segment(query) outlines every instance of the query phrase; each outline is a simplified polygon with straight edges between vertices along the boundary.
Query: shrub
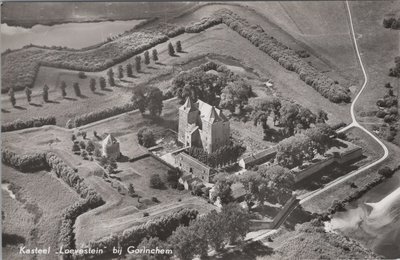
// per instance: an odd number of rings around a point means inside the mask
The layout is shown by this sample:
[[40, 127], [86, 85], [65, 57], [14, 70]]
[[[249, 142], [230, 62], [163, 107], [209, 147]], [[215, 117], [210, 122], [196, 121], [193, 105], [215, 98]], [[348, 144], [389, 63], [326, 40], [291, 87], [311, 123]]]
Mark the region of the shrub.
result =
[[35, 127], [39, 127], [45, 125], [56, 125], [56, 119], [53, 115], [48, 117], [44, 117], [34, 118], [24, 121], [18, 119], [12, 122], [6, 123], [1, 126], [1, 132], [5, 132], [18, 130]]
[[144, 63], [147, 65], [151, 64], [150, 63], [150, 56], [148, 51], [145, 51], [144, 54]]
[[153, 61], [158, 61], [158, 54], [157, 49], [153, 49], [152, 51], [152, 55]]
[[383, 110], [378, 110], [376, 113], [376, 117], [380, 118], [384, 118], [386, 116], [386, 112]]
[[86, 77], [86, 76], [85, 72], [81, 71], [78, 73], [78, 77], [81, 79], [85, 79]]
[[145, 147], [151, 147], [155, 145], [155, 137], [153, 132], [150, 128], [144, 127], [139, 130], [137, 134], [138, 142], [139, 144], [144, 146]]
[[386, 166], [378, 170], [378, 174], [379, 174], [386, 177], [390, 177], [392, 176], [394, 172], [390, 167]]
[[76, 82], [73, 84], [73, 88], [76, 96], [80, 97], [81, 96], [81, 92], [80, 87], [78, 82]]
[[156, 189], [161, 189], [165, 187], [164, 183], [161, 179], [160, 175], [158, 174], [153, 174], [152, 176], [151, 174], [150, 181], [150, 187]]
[[181, 41], [177, 41], [176, 44], [176, 51], [178, 52], [182, 52], [182, 48]]

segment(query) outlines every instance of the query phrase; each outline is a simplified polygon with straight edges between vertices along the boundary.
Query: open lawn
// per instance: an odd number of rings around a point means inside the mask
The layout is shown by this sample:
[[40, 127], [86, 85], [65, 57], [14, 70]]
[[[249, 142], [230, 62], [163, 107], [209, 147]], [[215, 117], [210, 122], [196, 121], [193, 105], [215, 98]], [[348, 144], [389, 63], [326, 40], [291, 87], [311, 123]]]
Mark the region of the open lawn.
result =
[[[59, 180], [48, 172], [44, 171], [32, 173], [21, 173], [9, 167], [2, 166], [2, 181], [10, 183], [19, 188], [15, 191], [16, 199], [11, 199], [10, 196], [3, 193], [3, 209], [6, 217], [3, 223], [3, 231], [8, 234], [14, 234], [22, 237], [26, 240], [22, 244], [33, 247], [46, 248], [50, 245], [54, 250], [58, 245], [58, 237], [61, 215], [65, 209], [79, 199], [78, 195], [64, 183]], [[7, 252], [14, 256], [17, 255], [18, 248], [10, 248]], [[40, 259], [54, 259], [56, 255], [44, 255], [37, 258]]]

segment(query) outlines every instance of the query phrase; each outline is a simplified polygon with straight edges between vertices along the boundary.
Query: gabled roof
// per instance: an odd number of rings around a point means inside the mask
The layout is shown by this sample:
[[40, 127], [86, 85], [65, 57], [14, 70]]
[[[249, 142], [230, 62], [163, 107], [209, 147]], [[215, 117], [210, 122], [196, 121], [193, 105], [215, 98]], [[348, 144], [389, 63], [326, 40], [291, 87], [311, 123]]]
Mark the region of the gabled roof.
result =
[[197, 107], [200, 112], [200, 117], [204, 120], [206, 120], [212, 123], [214, 122], [223, 121], [228, 121], [228, 119], [223, 115], [222, 111], [214, 106], [212, 106], [200, 100], [199, 99], [196, 103], [196, 105]]
[[188, 97], [185, 102], [184, 105], [183, 105], [179, 108], [190, 112], [197, 110], [196, 109], [196, 108], [189, 97]]
[[102, 144], [103, 142], [103, 145], [108, 145], [106, 146], [112, 145], [119, 142], [117, 140], [112, 134], [110, 134], [103, 140]]

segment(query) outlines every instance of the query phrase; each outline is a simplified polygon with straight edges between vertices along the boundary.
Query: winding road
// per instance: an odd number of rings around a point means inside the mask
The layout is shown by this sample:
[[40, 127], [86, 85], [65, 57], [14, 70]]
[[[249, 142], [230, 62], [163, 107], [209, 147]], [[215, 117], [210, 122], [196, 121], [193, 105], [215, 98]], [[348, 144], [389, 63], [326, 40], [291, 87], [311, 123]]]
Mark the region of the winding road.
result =
[[376, 165], [384, 161], [388, 157], [389, 153], [388, 149], [384, 143], [360, 124], [357, 120], [355, 114], [355, 105], [360, 96], [365, 89], [368, 83], [368, 76], [365, 69], [358, 46], [353, 24], [352, 16], [348, 1], [346, 1], [346, 5], [349, 17], [351, 33], [352, 38], [355, 48], [359, 63], [363, 72], [364, 80], [363, 84], [360, 90], [354, 99], [351, 104], [351, 113], [352, 123], [345, 127], [339, 130], [338, 132], [344, 132], [353, 127], [358, 128], [366, 133], [374, 139], [382, 148], [384, 152], [383, 156], [370, 164], [363, 167], [354, 172], [332, 182], [323, 188], [314, 192], [300, 201], [300, 204], [302, 204], [336, 185], [344, 182], [351, 178]]
[[[358, 93], [351, 103], [351, 114], [352, 122], [348, 125], [338, 131], [338, 133], [346, 131], [353, 127], [358, 128], [366, 133], [374, 139], [382, 148], [384, 152], [383, 156], [370, 164], [363, 167], [341, 178], [335, 180], [330, 183], [323, 188], [312, 192], [307, 194], [300, 199], [299, 205], [303, 204], [316, 196], [317, 196], [329, 189], [348, 180], [353, 177], [377, 165], [382, 162], [388, 157], [389, 153], [388, 149], [384, 143], [360, 124], [357, 120], [355, 114], [355, 105], [360, 96], [365, 89], [368, 83], [368, 76], [362, 60], [357, 41], [355, 34], [352, 16], [350, 8], [348, 1], [346, 1], [346, 5], [348, 13], [350, 24], [350, 31], [359, 63], [363, 73], [364, 81], [362, 86]], [[260, 240], [276, 232], [276, 229], [257, 235], [256, 237], [251, 238], [253, 241]], [[293, 207], [293, 209], [283, 216], [280, 223], [284, 223], [287, 218], [293, 211], [297, 207]]]

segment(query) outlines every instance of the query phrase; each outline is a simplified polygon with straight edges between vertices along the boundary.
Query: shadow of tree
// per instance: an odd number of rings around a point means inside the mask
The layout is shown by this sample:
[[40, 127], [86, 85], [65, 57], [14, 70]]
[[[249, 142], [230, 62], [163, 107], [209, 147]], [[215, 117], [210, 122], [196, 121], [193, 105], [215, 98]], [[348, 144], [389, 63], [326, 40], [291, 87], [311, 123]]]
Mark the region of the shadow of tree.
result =
[[27, 110], [27, 108], [19, 106], [14, 106], [14, 108], [21, 110]]

